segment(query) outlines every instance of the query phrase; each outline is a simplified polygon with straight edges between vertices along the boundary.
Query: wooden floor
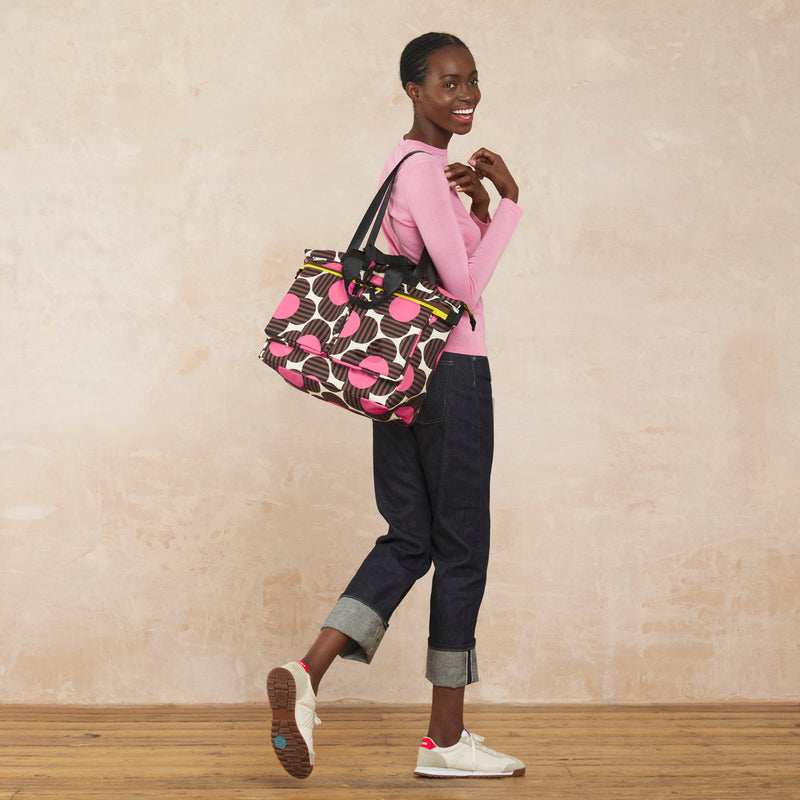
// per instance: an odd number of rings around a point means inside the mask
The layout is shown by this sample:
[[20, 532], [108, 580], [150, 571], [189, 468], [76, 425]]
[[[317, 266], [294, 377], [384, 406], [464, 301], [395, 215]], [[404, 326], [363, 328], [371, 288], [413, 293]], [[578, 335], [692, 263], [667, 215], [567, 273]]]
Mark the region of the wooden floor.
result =
[[423, 707], [320, 706], [323, 725], [316, 729], [316, 771], [302, 782], [283, 774], [268, 744], [268, 708], [257, 705], [183, 707], [66, 707], [0, 706], [0, 800], [91, 800], [95, 798], [170, 798], [287, 800], [292, 797], [319, 800], [461, 800], [496, 800], [500, 798], [573, 798], [584, 800], [747, 798], [753, 800], [800, 799], [800, 709], [798, 704], [629, 707], [470, 707], [469, 726], [486, 737], [488, 745], [521, 758], [528, 765], [525, 778], [494, 780], [430, 780], [412, 776], [418, 740], [425, 731], [426, 715]]

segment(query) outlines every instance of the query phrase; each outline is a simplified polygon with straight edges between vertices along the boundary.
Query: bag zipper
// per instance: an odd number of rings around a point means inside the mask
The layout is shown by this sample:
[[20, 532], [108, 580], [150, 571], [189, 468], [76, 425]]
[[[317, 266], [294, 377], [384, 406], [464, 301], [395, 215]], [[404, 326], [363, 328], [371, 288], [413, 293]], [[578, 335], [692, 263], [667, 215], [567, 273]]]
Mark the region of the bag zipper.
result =
[[[424, 301], [396, 291], [393, 296], [403, 298], [414, 302], [427, 309], [432, 313], [444, 320], [448, 319], [450, 315], [431, 304]], [[302, 268], [309, 267], [317, 270], [326, 272], [342, 278], [341, 273], [323, 266], [306, 263], [298, 272], [302, 272]], [[472, 316], [466, 305], [462, 303], [465, 309], [471, 317]]]

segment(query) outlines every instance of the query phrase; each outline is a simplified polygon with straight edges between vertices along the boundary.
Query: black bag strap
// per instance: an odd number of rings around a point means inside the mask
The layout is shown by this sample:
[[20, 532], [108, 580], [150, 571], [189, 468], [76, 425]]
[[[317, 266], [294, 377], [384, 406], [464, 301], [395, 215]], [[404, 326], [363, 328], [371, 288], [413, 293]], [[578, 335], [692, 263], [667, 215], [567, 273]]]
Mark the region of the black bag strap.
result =
[[[375, 245], [386, 212], [396, 176], [402, 164], [411, 156], [425, 151], [416, 150], [404, 155], [384, 180], [358, 226], [346, 253], [342, 259], [342, 274], [348, 294], [353, 302], [364, 307], [375, 307], [381, 303], [396, 290], [406, 277], [422, 278], [435, 285], [437, 277], [433, 263], [425, 248], [417, 265], [404, 256], [383, 254]], [[350, 284], [373, 262], [388, 267], [383, 277], [382, 296], [372, 300], [350, 294]]]
[[349, 245], [348, 250], [359, 249], [369, 230], [366, 246], [374, 246], [386, 211], [393, 186], [396, 176], [402, 164], [411, 156], [425, 151], [416, 150], [404, 155], [387, 176], [379, 189], [361, 221]]

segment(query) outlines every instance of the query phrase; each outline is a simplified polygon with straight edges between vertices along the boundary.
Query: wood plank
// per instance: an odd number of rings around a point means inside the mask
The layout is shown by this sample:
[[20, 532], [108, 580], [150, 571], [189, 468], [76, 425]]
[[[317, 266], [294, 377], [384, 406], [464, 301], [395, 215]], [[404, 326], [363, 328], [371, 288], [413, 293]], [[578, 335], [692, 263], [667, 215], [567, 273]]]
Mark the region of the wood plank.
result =
[[632, 800], [636, 798], [747, 798], [751, 800], [798, 800], [800, 796], [800, 707], [796, 704], [763, 704], [672, 706], [476, 706], [469, 708], [468, 723], [494, 747], [515, 754], [528, 764], [525, 778], [488, 781], [432, 781], [412, 776], [418, 741], [426, 727], [427, 711], [423, 706], [321, 705], [322, 726], [316, 730], [317, 766], [309, 779], [299, 782], [284, 773], [273, 756], [268, 741], [269, 709], [264, 705], [176, 707], [72, 707], [0, 706], [0, 799], [93, 800], [100, 798], [192, 798], [206, 800], [245, 798], [339, 800], [428, 800], [446, 795], [447, 800], [514, 798], [571, 798]]

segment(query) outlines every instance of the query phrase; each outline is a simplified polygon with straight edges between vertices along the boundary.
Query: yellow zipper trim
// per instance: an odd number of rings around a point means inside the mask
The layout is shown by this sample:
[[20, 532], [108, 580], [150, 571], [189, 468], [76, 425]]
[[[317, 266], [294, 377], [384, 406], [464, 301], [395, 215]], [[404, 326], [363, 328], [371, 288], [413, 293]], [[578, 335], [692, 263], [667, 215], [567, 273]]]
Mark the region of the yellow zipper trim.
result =
[[304, 268], [309, 267], [335, 275], [341, 278], [342, 277], [341, 272], [336, 271], [313, 263], [304, 263], [303, 267], [298, 270], [298, 274], [303, 271]]
[[414, 302], [426, 308], [439, 317], [446, 320], [449, 315], [432, 305], [426, 302], [395, 291], [394, 295]]
[[[449, 316], [449, 314], [426, 302], [402, 293], [396, 292], [395, 291], [394, 296], [406, 299], [416, 303], [426, 308], [442, 319], [446, 320]], [[313, 264], [306, 264], [303, 266], [309, 266], [315, 269], [326, 272], [337, 276], [342, 277], [340, 272], [312, 263]]]

